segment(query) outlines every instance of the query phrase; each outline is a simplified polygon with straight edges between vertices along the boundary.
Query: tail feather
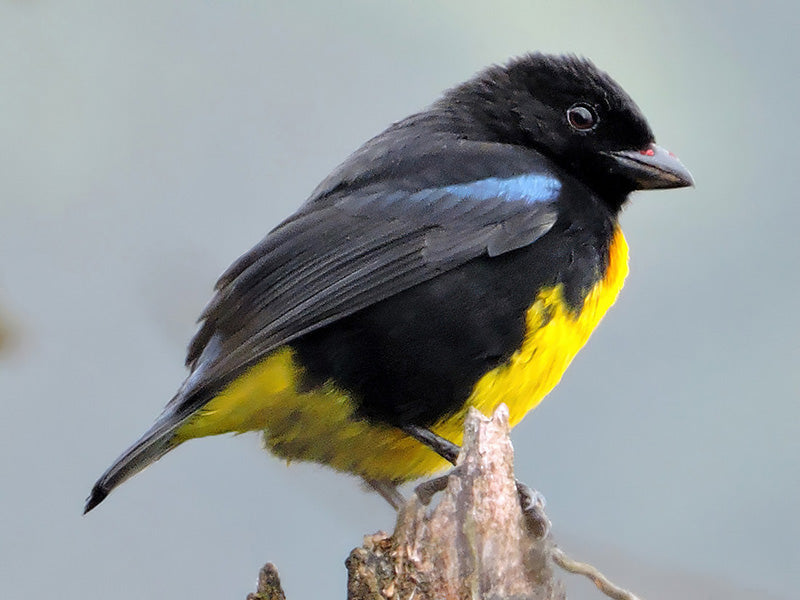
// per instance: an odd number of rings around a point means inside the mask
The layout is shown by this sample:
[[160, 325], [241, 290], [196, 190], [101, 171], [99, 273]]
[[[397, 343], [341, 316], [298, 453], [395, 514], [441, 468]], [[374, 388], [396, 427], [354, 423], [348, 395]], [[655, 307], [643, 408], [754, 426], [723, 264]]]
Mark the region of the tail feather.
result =
[[169, 415], [162, 415], [150, 429], [136, 442], [119, 457], [103, 474], [94, 485], [85, 505], [84, 514], [88, 513], [103, 501], [113, 489], [157, 460], [181, 443], [174, 441], [174, 433], [181, 421], [173, 418]]

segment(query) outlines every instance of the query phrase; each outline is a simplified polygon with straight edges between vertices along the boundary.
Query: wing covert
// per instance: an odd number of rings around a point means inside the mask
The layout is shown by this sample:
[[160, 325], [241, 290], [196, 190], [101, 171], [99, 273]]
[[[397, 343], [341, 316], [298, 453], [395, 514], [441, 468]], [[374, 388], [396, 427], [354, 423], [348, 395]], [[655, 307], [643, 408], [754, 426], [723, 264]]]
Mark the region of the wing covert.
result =
[[408, 189], [399, 189], [388, 181], [313, 198], [233, 265], [219, 280], [216, 293], [200, 318], [204, 321], [190, 345], [187, 361], [192, 373], [170, 407], [185, 417], [205, 403], [236, 376], [281, 345], [421, 283], [481, 255], [496, 256], [533, 243], [553, 226], [558, 216], [557, 203], [561, 187], [560, 176], [535, 153], [532, 160], [513, 169], [518, 172], [432, 186], [425, 182], [409, 187], [407, 175], [403, 180]]

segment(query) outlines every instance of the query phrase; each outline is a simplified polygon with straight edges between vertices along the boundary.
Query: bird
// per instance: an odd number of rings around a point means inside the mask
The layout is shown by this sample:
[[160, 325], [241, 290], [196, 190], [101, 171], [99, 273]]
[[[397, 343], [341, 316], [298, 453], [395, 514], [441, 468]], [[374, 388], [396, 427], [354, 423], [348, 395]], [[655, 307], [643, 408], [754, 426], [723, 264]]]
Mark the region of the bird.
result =
[[186, 354], [187, 377], [152, 426], [103, 473], [90, 492], [84, 512], [94, 509], [116, 487], [187, 440], [226, 433], [262, 432], [265, 448], [286, 461], [312, 461], [359, 477], [395, 506], [401, 501], [396, 486], [444, 470], [448, 457], [436, 440], [455, 447], [462, 442], [464, 420], [470, 406], [488, 415], [504, 402], [513, 427], [557, 385], [568, 366], [618, 296], [628, 272], [628, 246], [619, 225], [619, 215], [633, 191], [693, 186], [692, 176], [675, 155], [655, 143], [654, 134], [640, 109], [618, 83], [586, 57], [531, 52], [487, 68], [445, 92], [427, 108], [393, 124], [360, 147], [318, 185], [305, 202], [221, 275]]

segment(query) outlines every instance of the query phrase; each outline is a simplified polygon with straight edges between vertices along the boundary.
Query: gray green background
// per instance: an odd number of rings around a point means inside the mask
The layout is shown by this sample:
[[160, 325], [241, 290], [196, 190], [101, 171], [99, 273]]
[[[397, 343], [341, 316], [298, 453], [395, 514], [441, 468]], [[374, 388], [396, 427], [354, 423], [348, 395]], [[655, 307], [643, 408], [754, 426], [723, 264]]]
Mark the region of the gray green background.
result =
[[[251, 0], [97, 1], [0, 0], [0, 316], [13, 332], [0, 360], [0, 595], [5, 598], [245, 598], [263, 561], [277, 563], [290, 599], [345, 597], [343, 560], [365, 533], [393, 527], [393, 514], [380, 498], [363, 492], [354, 479], [312, 465], [286, 465], [260, 451], [257, 435], [193, 441], [125, 485], [85, 519], [81, 504], [96, 476], [150, 423], [181, 381], [183, 350], [217, 275], [303, 200], [320, 179], [361, 142], [488, 64], [533, 49], [584, 54], [615, 76], [643, 108], [661, 143], [679, 155], [696, 177], [697, 189], [638, 194], [622, 218], [631, 248], [631, 275], [619, 301], [553, 394], [514, 431], [518, 476], [546, 494], [556, 537], [574, 554], [593, 561], [646, 598], [796, 598], [800, 587], [800, 326], [799, 293], [800, 57], [797, 2], [272, 2]], [[600, 598], [590, 585], [568, 578], [573, 598]]]

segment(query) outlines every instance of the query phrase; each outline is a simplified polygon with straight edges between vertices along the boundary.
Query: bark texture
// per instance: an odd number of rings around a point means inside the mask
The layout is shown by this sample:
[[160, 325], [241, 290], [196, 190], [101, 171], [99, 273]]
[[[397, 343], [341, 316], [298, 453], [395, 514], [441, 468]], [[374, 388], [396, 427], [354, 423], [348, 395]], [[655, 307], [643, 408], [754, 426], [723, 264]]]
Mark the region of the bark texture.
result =
[[[347, 599], [355, 600], [566, 600], [565, 589], [553, 569], [587, 576], [603, 594], [616, 600], [639, 600], [634, 594], [612, 583], [593, 566], [573, 560], [553, 543], [541, 496], [514, 480], [513, 449], [509, 438], [508, 409], [502, 404], [490, 419], [471, 409], [466, 421], [464, 442], [455, 468], [444, 477], [422, 484], [400, 510], [393, 534], [379, 533], [365, 537], [363, 546], [353, 550], [346, 562], [348, 572]], [[285, 600], [275, 567], [268, 563], [260, 573], [258, 593], [249, 595], [247, 600]]]
[[442, 482], [443, 490], [430, 501], [427, 490], [413, 495], [400, 512], [393, 536], [378, 534], [367, 537], [363, 546], [354, 550], [348, 559], [348, 600], [357, 600], [500, 599], [555, 600], [565, 598], [563, 587], [554, 574], [550, 557], [551, 537], [540, 525], [544, 515], [540, 511], [538, 520], [523, 512], [513, 470], [513, 449], [509, 440], [508, 411], [501, 405], [490, 420], [473, 410], [467, 419], [464, 442], [457, 466]]

